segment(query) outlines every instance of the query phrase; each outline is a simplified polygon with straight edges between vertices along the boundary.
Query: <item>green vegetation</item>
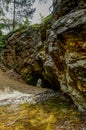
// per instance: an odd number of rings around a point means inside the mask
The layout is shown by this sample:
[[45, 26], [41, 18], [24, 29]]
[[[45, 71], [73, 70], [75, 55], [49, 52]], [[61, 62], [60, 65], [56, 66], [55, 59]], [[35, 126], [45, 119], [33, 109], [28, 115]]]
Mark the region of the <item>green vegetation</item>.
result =
[[[7, 36], [8, 37], [17, 32], [23, 33], [24, 32], [28, 29], [27, 28], [31, 27], [35, 29], [39, 29], [41, 32], [45, 32], [43, 33], [45, 34], [47, 27], [47, 23], [51, 21], [52, 17], [52, 14], [48, 15], [48, 16], [44, 18], [40, 24], [36, 24], [30, 25], [31, 24], [25, 25], [20, 24], [19, 28], [16, 29], [8, 33]], [[45, 37], [45, 35], [43, 36]]]
[[42, 20], [41, 24], [43, 25], [50, 21], [51, 20], [53, 15], [51, 14], [49, 15]]
[[4, 37], [4, 36], [0, 30], [0, 56], [2, 51], [4, 47], [3, 41]]
[[[2, 23], [0, 23], [0, 29], [2, 29], [6, 27], [6, 24]], [[0, 34], [1, 36], [1, 31]]]
[[[23, 0], [20, 1], [16, 0], [0, 0], [0, 10], [1, 8], [0, 13], [1, 18], [0, 21], [1, 21], [2, 18], [3, 20], [3, 22], [7, 25], [9, 26], [9, 31], [13, 29], [14, 31], [18, 26], [19, 28], [19, 24], [25, 23], [25, 25], [28, 25], [29, 23], [29, 18], [32, 18], [33, 13], [35, 12], [35, 8], [32, 7], [33, 3], [34, 5], [35, 0], [30, 1], [30, 0], [25, 1]], [[11, 17], [9, 19], [9, 16], [7, 21], [7, 19], [7, 15], [8, 13]], [[13, 6], [12, 7], [12, 8], [9, 7]]]
[[[26, 23], [28, 23], [28, 19], [25, 24], [26, 25], [23, 24], [22, 26], [21, 22], [19, 28], [15, 29], [15, 30], [8, 33], [7, 36], [4, 36], [2, 33], [2, 31], [0, 31], [0, 56], [1, 54], [1, 53], [4, 47], [3, 42], [3, 40], [5, 40], [13, 34], [17, 32], [22, 33], [23, 33], [28, 29], [26, 28], [32, 27], [32, 28], [40, 30], [42, 39], [43, 42], [46, 38], [46, 31], [48, 22], [50, 22], [52, 18], [52, 14], [48, 15], [47, 17], [43, 18], [41, 23], [40, 24], [36, 24], [32, 25]], [[0, 23], [0, 30], [4, 29], [4, 28], [8, 27], [6, 23]]]
[[62, 125], [63, 127], [63, 129], [62, 130], [66, 130], [65, 128], [66, 126], [66, 128], [70, 126], [71, 129], [76, 130], [78, 125], [80, 125], [79, 114], [80, 114], [79, 112], [74, 110], [70, 103], [60, 98], [53, 98], [53, 99], [46, 101], [40, 104], [34, 105], [25, 104], [19, 105], [14, 105], [4, 106], [0, 107], [0, 130], [55, 130], [57, 127], [61, 130], [60, 128]]
[[29, 27], [36, 28], [40, 28], [40, 25], [42, 24], [34, 24]]

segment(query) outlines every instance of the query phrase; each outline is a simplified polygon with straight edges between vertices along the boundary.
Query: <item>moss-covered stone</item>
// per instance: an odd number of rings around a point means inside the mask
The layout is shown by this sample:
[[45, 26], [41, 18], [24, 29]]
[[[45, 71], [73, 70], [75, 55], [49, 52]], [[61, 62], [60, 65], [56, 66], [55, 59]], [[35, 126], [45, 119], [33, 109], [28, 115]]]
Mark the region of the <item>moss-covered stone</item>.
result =
[[61, 98], [54, 98], [52, 99], [37, 105], [21, 104], [23, 105], [11, 105], [0, 107], [0, 130], [21, 130], [19, 129], [24, 130], [49, 130], [60, 129], [58, 130], [64, 129], [62, 130], [69, 129], [74, 129], [72, 130], [80, 129], [85, 127], [85, 122], [81, 121], [80, 114], [78, 111], [74, 110], [73, 106], [71, 106], [69, 102], [64, 100]]

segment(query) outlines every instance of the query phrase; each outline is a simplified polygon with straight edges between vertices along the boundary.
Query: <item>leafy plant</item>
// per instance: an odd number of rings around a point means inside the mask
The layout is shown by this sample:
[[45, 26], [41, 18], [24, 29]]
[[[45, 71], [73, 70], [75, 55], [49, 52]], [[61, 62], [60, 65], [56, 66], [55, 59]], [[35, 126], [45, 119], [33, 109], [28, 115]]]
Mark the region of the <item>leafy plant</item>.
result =
[[4, 36], [0, 30], [0, 56], [1, 54], [1, 53], [4, 47], [3, 40]]

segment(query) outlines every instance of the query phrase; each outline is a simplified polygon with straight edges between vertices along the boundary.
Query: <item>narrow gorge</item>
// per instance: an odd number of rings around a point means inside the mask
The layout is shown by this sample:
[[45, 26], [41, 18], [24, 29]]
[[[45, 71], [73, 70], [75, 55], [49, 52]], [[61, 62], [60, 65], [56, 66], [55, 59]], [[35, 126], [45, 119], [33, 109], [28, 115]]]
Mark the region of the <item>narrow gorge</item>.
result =
[[[4, 39], [4, 48], [1, 54], [1, 63], [4, 67], [10, 71], [15, 72], [15, 74], [21, 77], [17, 80], [24, 83], [24, 87], [21, 91], [25, 92], [24, 91], [29, 93], [28, 89], [29, 85], [31, 90], [31, 84], [33, 89], [34, 90], [38, 93], [35, 94], [38, 94], [40, 89], [40, 92], [51, 93], [50, 97], [56, 97], [55, 100], [57, 103], [56, 99], [60, 96], [67, 101], [71, 102], [72, 106], [80, 112], [84, 112], [84, 117], [85, 115], [84, 122], [86, 119], [86, 0], [56, 0], [53, 4], [53, 11], [51, 15], [47, 17], [49, 19], [44, 22], [44, 23], [32, 25], [28, 27], [24, 27], [8, 34]], [[19, 84], [20, 88], [23, 88], [21, 87], [23, 83]], [[53, 130], [60, 130], [60, 126], [58, 128]], [[85, 130], [86, 126], [85, 129], [82, 128], [78, 130]], [[42, 130], [41, 127], [40, 129], [35, 129], [37, 130]], [[40, 95], [39, 100], [41, 100], [41, 96]], [[46, 130], [52, 130], [47, 128], [46, 128]], [[77, 130], [73, 128], [72, 128], [71, 130]], [[42, 98], [46, 98], [46, 95]], [[28, 103], [28, 98], [26, 99]], [[30, 129], [33, 130], [33, 128]], [[69, 130], [71, 129], [66, 129]]]
[[[86, 32], [86, 14], [85, 3], [81, 5], [75, 1], [71, 2], [68, 0], [61, 3], [57, 2], [54, 10], [55, 10], [53, 15], [51, 19], [43, 25], [36, 25], [33, 27], [26, 28], [21, 30], [18, 30], [13, 33], [8, 35], [5, 40], [5, 48], [2, 55], [2, 60], [3, 64], [7, 66], [9, 68], [14, 70], [22, 76], [25, 81], [29, 84], [36, 86], [37, 83], [40, 79], [41, 85], [41, 86], [49, 88], [56, 90], [60, 90], [69, 97], [70, 97], [79, 109], [80, 110], [85, 110], [86, 108], [86, 36], [85, 38]], [[62, 8], [60, 12], [60, 9], [58, 12], [58, 8]], [[68, 6], [65, 5], [68, 4]]]

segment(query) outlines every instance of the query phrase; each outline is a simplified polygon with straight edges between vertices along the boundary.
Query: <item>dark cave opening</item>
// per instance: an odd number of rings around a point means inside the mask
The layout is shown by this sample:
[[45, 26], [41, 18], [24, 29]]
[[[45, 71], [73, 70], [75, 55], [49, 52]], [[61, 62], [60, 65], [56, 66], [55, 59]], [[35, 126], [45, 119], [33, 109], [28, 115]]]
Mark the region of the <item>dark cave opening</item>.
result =
[[[39, 86], [44, 88], [48, 88], [53, 90], [56, 91], [60, 91], [60, 86], [59, 81], [57, 81], [54, 77], [50, 78], [52, 77], [47, 77], [46, 75], [46, 78], [41, 74], [34, 72], [33, 72], [28, 79], [29, 79], [27, 83], [34, 86]], [[39, 82], [39, 83], [38, 84], [38, 82]]]

